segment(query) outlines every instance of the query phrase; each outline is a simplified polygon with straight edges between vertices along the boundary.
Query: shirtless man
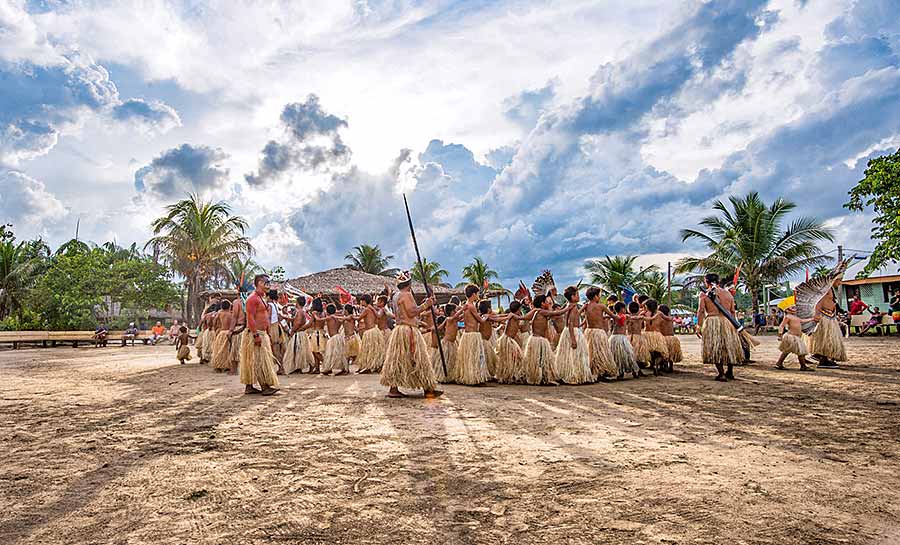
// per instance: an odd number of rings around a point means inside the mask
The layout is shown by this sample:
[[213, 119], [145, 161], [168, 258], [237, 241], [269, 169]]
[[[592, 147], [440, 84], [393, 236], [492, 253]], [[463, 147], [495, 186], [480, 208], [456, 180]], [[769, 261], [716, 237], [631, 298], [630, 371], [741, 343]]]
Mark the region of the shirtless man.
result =
[[459, 384], [474, 386], [486, 383], [491, 379], [485, 347], [480, 327], [487, 322], [489, 328], [491, 323], [481, 315], [478, 308], [478, 297], [480, 290], [477, 286], [470, 284], [465, 289], [467, 300], [462, 309], [462, 319], [464, 323], [463, 333], [460, 338], [457, 350], [455, 370], [450, 380]]
[[[255, 290], [248, 299], [246, 311], [247, 319], [247, 333], [243, 338], [241, 351], [240, 378], [241, 383], [245, 385], [245, 394], [253, 394], [272, 395], [277, 392], [278, 379], [275, 373], [276, 364], [271, 349], [271, 345], [267, 331], [270, 324], [270, 312], [265, 300], [269, 279], [267, 275], [257, 275], [254, 279], [254, 286]], [[260, 389], [254, 388], [254, 384], [258, 384]]]
[[402, 273], [398, 278], [399, 295], [396, 302], [397, 311], [396, 316], [397, 325], [392, 332], [387, 348], [384, 366], [380, 380], [381, 385], [389, 387], [388, 398], [406, 397], [399, 389], [400, 387], [422, 389], [426, 398], [435, 398], [441, 395], [441, 391], [436, 390], [436, 382], [428, 356], [427, 343], [417, 327], [417, 320], [420, 314], [430, 308], [434, 302], [433, 297], [427, 298], [421, 305], [417, 305], [411, 291], [411, 279], [408, 273]]
[[332, 371], [337, 371], [334, 376], [340, 376], [349, 374], [347, 355], [347, 345], [345, 337], [342, 331], [342, 326], [346, 321], [356, 319], [352, 316], [343, 316], [337, 315], [337, 310], [335, 304], [329, 304], [326, 308], [325, 326], [329, 337], [326, 347], [323, 367], [321, 373], [323, 375], [330, 375]]
[[377, 313], [372, 303], [372, 296], [364, 295], [359, 299], [363, 309], [356, 320], [361, 333], [360, 348], [359, 355], [356, 361], [358, 368], [357, 373], [364, 374], [379, 370], [383, 362], [384, 354], [384, 337], [377, 325]]
[[296, 298], [296, 311], [291, 319], [288, 339], [283, 364], [284, 371], [288, 374], [296, 372], [302, 373], [305, 368], [312, 370], [315, 364], [310, 345], [309, 337], [306, 333], [312, 322], [305, 311], [306, 299], [303, 295]]
[[841, 278], [836, 278], [833, 284], [833, 288], [816, 304], [814, 318], [817, 324], [816, 328], [809, 337], [809, 350], [818, 362], [817, 367], [826, 368], [838, 368], [838, 362], [848, 361], [837, 315], [837, 303], [835, 299], [834, 290], [841, 286]]
[[601, 381], [607, 381], [616, 376], [618, 372], [617, 366], [609, 346], [609, 327], [610, 319], [615, 319], [615, 315], [606, 305], [601, 302], [601, 291], [595, 287], [591, 287], [586, 292], [587, 302], [581, 312], [584, 319], [585, 334], [588, 344], [592, 373]]
[[527, 343], [524, 357], [525, 381], [529, 384], [544, 384], [555, 385], [559, 383], [560, 377], [556, 374], [554, 353], [548, 335], [549, 328], [553, 326], [548, 322], [553, 318], [564, 314], [570, 310], [566, 307], [556, 311], [552, 310], [552, 301], [545, 295], [538, 295], [534, 299], [535, 308], [524, 317], [531, 321], [532, 334]]
[[729, 291], [719, 286], [719, 276], [714, 273], [705, 274], [706, 291], [701, 292], [697, 312], [697, 333], [701, 336], [702, 344], [702, 359], [704, 363], [714, 364], [718, 373], [714, 380], [722, 382], [733, 379], [733, 366], [744, 360], [743, 349], [736, 330], [732, 324], [723, 316], [710, 298], [714, 296], [719, 304], [727, 311], [734, 315], [735, 305], [734, 299]]
[[243, 302], [240, 295], [231, 301], [231, 307], [233, 318], [233, 323], [231, 345], [231, 365], [228, 373], [236, 376], [240, 359], [241, 335], [246, 327], [246, 317], [243, 307]]
[[555, 356], [557, 376], [564, 382], [568, 384], [583, 384], [593, 382], [595, 378], [591, 369], [590, 354], [586, 339], [581, 328], [581, 317], [578, 302], [580, 298], [578, 287], [569, 285], [564, 292], [564, 296], [567, 302], [566, 313], [562, 316], [565, 326], [560, 335], [560, 339]]
[[645, 331], [644, 332], [644, 338], [650, 352], [650, 364], [655, 376], [660, 376], [663, 370], [668, 370], [670, 364], [667, 343], [663, 333], [663, 327], [666, 322], [671, 322], [672, 318], [659, 311], [659, 304], [653, 299], [648, 299], [643, 303], [647, 313], [644, 318]]
[[226, 300], [220, 303], [221, 307], [215, 314], [213, 321], [213, 329], [215, 332], [215, 340], [213, 345], [212, 366], [217, 373], [227, 372], [230, 374], [232, 365], [231, 356], [232, 331], [234, 326], [233, 319], [233, 315], [230, 303]]

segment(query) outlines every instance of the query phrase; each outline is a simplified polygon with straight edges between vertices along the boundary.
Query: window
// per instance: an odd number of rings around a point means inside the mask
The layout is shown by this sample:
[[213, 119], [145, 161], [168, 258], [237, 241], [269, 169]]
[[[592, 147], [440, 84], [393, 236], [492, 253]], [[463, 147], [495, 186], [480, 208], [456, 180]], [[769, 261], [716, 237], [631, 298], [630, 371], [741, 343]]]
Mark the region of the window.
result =
[[882, 286], [883, 291], [884, 301], [889, 303], [893, 294], [898, 290], [900, 290], [900, 282], [891, 282], [887, 283], [883, 283]]

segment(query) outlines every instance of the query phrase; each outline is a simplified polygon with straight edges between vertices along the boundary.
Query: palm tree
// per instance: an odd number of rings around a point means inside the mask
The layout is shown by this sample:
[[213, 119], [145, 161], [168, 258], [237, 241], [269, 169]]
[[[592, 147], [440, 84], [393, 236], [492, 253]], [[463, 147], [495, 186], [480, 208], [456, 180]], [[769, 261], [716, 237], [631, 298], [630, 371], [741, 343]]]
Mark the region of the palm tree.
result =
[[263, 272], [263, 268], [250, 257], [243, 259], [236, 257], [230, 261], [226, 270], [229, 285], [240, 291], [252, 284], [252, 280], [255, 275]]
[[815, 268], [811, 278], [816, 278], [828, 276], [832, 272], [832, 267], [824, 265], [820, 265]]
[[702, 258], [687, 257], [678, 261], [676, 271], [682, 273], [693, 272], [702, 274], [712, 271], [724, 277], [731, 277], [740, 267], [740, 280], [750, 293], [753, 310], [757, 312], [759, 308], [759, 293], [768, 282], [775, 284], [807, 268], [825, 264], [831, 258], [822, 254], [817, 243], [821, 241], [834, 241], [831, 231], [815, 218], [801, 217], [791, 222], [786, 229], [782, 229], [782, 223], [788, 214], [796, 208], [795, 203], [779, 197], [768, 207], [755, 191], [743, 197], [730, 196], [731, 209], [721, 201], [716, 201], [712, 207], [722, 215], [706, 217], [700, 223], [707, 231], [688, 229], [681, 231], [683, 241], [698, 239], [704, 242], [711, 254]]
[[441, 267], [441, 263], [433, 261], [429, 262], [426, 258], [423, 258], [422, 263], [425, 273], [424, 279], [418, 263], [414, 263], [410, 270], [412, 279], [421, 282], [425, 282], [430, 286], [448, 286], [444, 281], [445, 277], [449, 276], [449, 272]]
[[586, 261], [584, 267], [590, 275], [591, 283], [612, 294], [619, 294], [623, 288], [645, 289], [640, 286], [650, 273], [658, 273], [658, 268], [655, 264], [640, 270], [636, 269], [635, 262], [639, 256], [627, 255], [625, 256], [606, 256], [602, 259], [595, 259]]
[[499, 276], [495, 270], [489, 268], [483, 259], [479, 257], [475, 257], [473, 262], [463, 267], [461, 276], [465, 281], [458, 283], [456, 287], [463, 287], [470, 283], [484, 290], [485, 283], [487, 283], [487, 289], [497, 291], [506, 291], [502, 285], [496, 282], [491, 281]]
[[230, 261], [252, 255], [253, 249], [248, 238], [244, 234], [248, 224], [242, 217], [232, 215], [228, 204], [220, 202], [214, 203], [202, 200], [192, 193], [189, 197], [167, 207], [167, 214], [153, 222], [152, 226], [155, 236], [148, 241], [144, 248], [151, 247], [177, 272], [186, 279], [188, 293], [187, 318], [189, 322], [200, 312], [199, 295], [213, 276], [222, 274]]
[[372, 274], [386, 276], [394, 276], [400, 271], [396, 268], [389, 268], [390, 261], [395, 257], [392, 255], [383, 255], [382, 251], [378, 245], [371, 245], [363, 244], [353, 248], [351, 253], [346, 254], [345, 258], [348, 268]]
[[28, 248], [26, 241], [15, 245], [12, 240], [0, 243], [0, 320], [6, 317], [11, 313], [21, 309], [24, 298], [35, 276], [35, 270], [40, 265], [40, 261], [29, 256]]

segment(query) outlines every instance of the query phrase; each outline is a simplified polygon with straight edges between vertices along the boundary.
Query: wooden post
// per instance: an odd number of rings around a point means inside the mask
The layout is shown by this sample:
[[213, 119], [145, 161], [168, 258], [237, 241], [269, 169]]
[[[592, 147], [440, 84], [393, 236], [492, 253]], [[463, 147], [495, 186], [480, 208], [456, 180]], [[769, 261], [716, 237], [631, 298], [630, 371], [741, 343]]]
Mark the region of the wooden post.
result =
[[672, 282], [672, 270], [671, 263], [670, 260], [667, 264], [667, 292], [668, 306], [671, 307], [672, 305], [672, 296], [671, 292]]

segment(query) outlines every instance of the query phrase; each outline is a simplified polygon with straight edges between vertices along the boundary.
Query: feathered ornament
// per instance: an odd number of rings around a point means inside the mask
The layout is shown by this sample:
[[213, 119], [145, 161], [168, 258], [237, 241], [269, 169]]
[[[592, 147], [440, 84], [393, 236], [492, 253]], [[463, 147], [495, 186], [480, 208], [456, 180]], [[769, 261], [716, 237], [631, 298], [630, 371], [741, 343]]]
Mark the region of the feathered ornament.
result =
[[[816, 305], [830, 292], [834, 294], [836, 302], [841, 300], [834, 285], [836, 280], [842, 279], [849, 264], [856, 256], [854, 255], [836, 265], [828, 274], [808, 280], [798, 285], [794, 291], [796, 311], [797, 316], [802, 319], [814, 318]], [[809, 335], [816, 327], [816, 322], [807, 322], [802, 325], [803, 331]]]
[[514, 300], [521, 302], [531, 299], [531, 294], [527, 288], [520, 279], [519, 286], [514, 295]]
[[531, 289], [535, 296], [540, 295], [547, 295], [550, 290], [556, 287], [552, 274], [550, 270], [545, 270], [534, 281]]

